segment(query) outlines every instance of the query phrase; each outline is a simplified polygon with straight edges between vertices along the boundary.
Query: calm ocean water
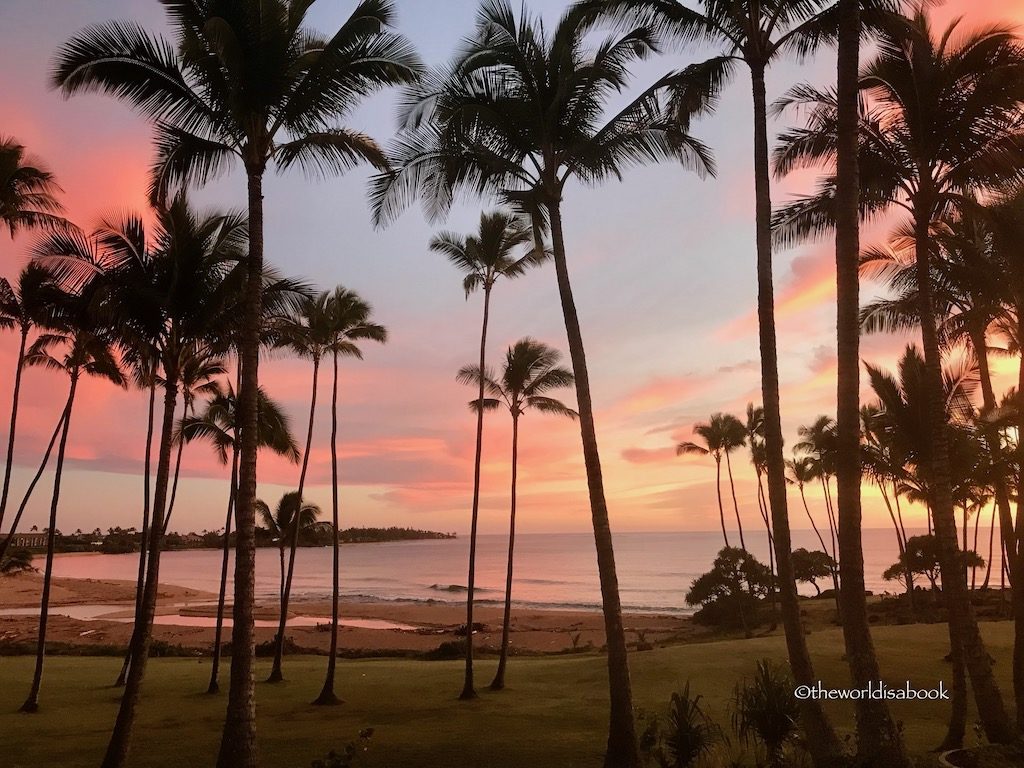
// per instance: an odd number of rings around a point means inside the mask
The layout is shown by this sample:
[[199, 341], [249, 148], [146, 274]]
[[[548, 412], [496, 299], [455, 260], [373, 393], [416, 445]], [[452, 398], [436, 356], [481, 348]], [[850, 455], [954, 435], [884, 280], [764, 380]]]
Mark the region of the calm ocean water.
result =
[[[466, 578], [468, 537], [458, 539], [342, 545], [342, 592], [347, 598], [368, 600], [461, 601]], [[679, 613], [689, 613], [683, 597], [692, 579], [708, 569], [721, 543], [721, 534], [707, 532], [668, 533], [618, 533], [614, 539], [622, 602], [626, 610]], [[582, 534], [522, 534], [517, 536], [514, 602], [522, 607], [599, 610], [600, 596], [592, 535]], [[212, 550], [165, 552], [161, 562], [161, 582], [217, 592], [221, 553]], [[55, 575], [85, 578], [135, 579], [137, 555], [59, 556], [55, 563]], [[507, 538], [500, 535], [481, 535], [478, 546], [477, 594], [481, 603], [502, 602]], [[294, 595], [307, 598], [325, 598], [330, 596], [331, 552], [330, 548], [301, 548], [296, 565]], [[882, 571], [898, 557], [893, 531], [873, 528], [864, 532], [866, 587], [876, 593], [899, 590], [899, 585], [881, 580]], [[257, 553], [257, 594], [261, 600], [272, 601], [276, 598], [279, 574], [277, 549], [262, 548]], [[767, 564], [766, 534], [753, 528], [745, 532], [748, 548]], [[794, 547], [820, 548], [812, 531], [793, 532]], [[988, 530], [983, 528], [978, 543], [983, 555], [987, 552]], [[800, 591], [814, 594], [809, 585]]]

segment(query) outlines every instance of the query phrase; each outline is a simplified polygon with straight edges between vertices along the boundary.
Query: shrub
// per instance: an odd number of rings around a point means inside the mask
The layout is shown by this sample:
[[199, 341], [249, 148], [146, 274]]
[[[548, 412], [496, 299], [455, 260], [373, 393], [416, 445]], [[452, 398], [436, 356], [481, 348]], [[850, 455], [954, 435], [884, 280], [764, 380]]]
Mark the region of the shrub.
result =
[[688, 681], [682, 690], [672, 694], [668, 714], [663, 725], [660, 719], [652, 718], [645, 729], [641, 738], [641, 749], [650, 756], [660, 768], [692, 768], [700, 764], [701, 759], [710, 758], [716, 747], [722, 740], [721, 730], [706, 714], [700, 704], [701, 697], [692, 695]]
[[818, 596], [822, 594], [820, 586], [816, 583], [818, 579], [831, 578], [837, 566], [832, 557], [825, 552], [819, 551], [809, 551], [803, 547], [792, 551], [792, 564], [795, 578], [797, 582], [809, 583], [813, 586]]
[[6, 554], [3, 561], [0, 565], [0, 573], [8, 574], [22, 572], [29, 572], [37, 570], [32, 564], [33, 557], [31, 552], [27, 549], [23, 548], [14, 548]]
[[748, 742], [753, 739], [763, 745], [769, 766], [780, 766], [784, 764], [783, 752], [786, 744], [796, 736], [799, 710], [792, 679], [786, 669], [766, 659], [757, 662], [756, 672], [752, 679], [745, 679], [735, 687], [733, 702], [733, 725], [739, 736]]
[[359, 754], [366, 752], [369, 747], [369, 741], [374, 732], [374, 728], [366, 728], [359, 732], [358, 741], [348, 743], [340, 753], [333, 750], [324, 758], [315, 760], [311, 763], [311, 768], [351, 768]]
[[694, 580], [685, 597], [687, 604], [702, 606], [695, 616], [698, 621], [713, 625], [734, 628], [742, 628], [749, 638], [751, 629], [762, 622], [763, 604], [772, 587], [772, 578], [769, 568], [742, 549], [725, 547], [718, 553], [711, 570]]

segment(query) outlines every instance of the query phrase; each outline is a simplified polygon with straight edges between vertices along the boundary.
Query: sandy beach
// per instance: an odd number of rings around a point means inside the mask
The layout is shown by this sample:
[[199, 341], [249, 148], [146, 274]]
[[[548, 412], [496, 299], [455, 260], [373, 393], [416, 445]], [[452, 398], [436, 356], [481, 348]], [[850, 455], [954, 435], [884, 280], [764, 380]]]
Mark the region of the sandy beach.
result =
[[[456, 631], [465, 621], [464, 607], [456, 603], [342, 601], [340, 643], [344, 653], [363, 655], [429, 652], [458, 637]], [[87, 648], [127, 645], [132, 625], [122, 620], [132, 616], [135, 584], [128, 581], [89, 579], [55, 578], [52, 588], [48, 639], [52, 644]], [[511, 647], [518, 653], [562, 653], [574, 648], [601, 647], [605, 638], [601, 613], [548, 610], [512, 610]], [[160, 587], [155, 640], [205, 653], [213, 642], [213, 627], [182, 625], [216, 616], [216, 595], [165, 583]], [[685, 617], [629, 613], [625, 621], [629, 641], [654, 644], [693, 641], [711, 633]], [[292, 602], [290, 616], [306, 621], [306, 625], [289, 625], [288, 635], [300, 648], [325, 652], [329, 646], [330, 601]], [[42, 580], [38, 572], [0, 577], [0, 613], [38, 610]], [[35, 639], [37, 628], [36, 615], [0, 615], [0, 645], [17, 645]], [[495, 606], [477, 606], [473, 620], [484, 626], [476, 635], [480, 651], [497, 650], [501, 639], [502, 610]], [[263, 603], [256, 605], [256, 621], [271, 623], [277, 619], [277, 603]], [[270, 641], [275, 634], [274, 626], [257, 626], [257, 642]], [[76, 614], [94, 606], [101, 607], [96, 618], [73, 618], [66, 613]], [[349, 626], [344, 623], [366, 624], [370, 626]]]

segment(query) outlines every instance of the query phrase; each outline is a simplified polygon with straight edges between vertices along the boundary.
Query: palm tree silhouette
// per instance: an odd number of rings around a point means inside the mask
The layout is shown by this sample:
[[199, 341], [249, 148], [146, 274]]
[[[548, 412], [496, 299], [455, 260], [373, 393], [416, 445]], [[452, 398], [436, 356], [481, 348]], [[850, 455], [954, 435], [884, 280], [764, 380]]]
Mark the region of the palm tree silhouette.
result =
[[[797, 487], [807, 517], [820, 544], [822, 552], [828, 553], [829, 549], [818, 528], [807, 503], [805, 492], [805, 485], [818, 479], [818, 473], [813, 459], [808, 456], [800, 456], [795, 452], [793, 458], [786, 462], [788, 474], [787, 483]], [[836, 567], [831, 567], [832, 579], [837, 598], [839, 593], [839, 582]], [[831, 563], [837, 563], [833, 554]]]
[[806, 425], [798, 427], [798, 434], [801, 439], [794, 446], [794, 451], [805, 453], [809, 459], [808, 464], [814, 478], [818, 480], [822, 488], [831, 539], [831, 554], [834, 561], [839, 562], [837, 547], [837, 522], [831, 496], [831, 480], [834, 475], [837, 458], [837, 436], [835, 419], [821, 414], [811, 425]]
[[63, 207], [56, 196], [63, 191], [55, 180], [54, 175], [37, 159], [26, 154], [25, 148], [12, 137], [0, 135], [0, 223], [6, 227], [11, 237], [23, 229], [51, 228], [68, 224], [61, 216]]
[[[23, 369], [29, 334], [39, 321], [44, 321], [50, 309], [59, 297], [59, 288], [53, 284], [53, 275], [38, 264], [29, 263], [21, 270], [14, 286], [5, 278], [0, 278], [0, 330], [16, 328], [19, 333], [19, 347], [16, 361], [7, 451], [2, 491], [0, 491], [0, 528], [3, 523], [7, 506], [13, 465], [17, 421]], [[2, 165], [2, 147], [0, 147], [0, 165]]]
[[[931, 434], [934, 445], [932, 486], [935, 525], [942, 555], [944, 593], [956, 642], [962, 643], [984, 729], [989, 740], [999, 744], [1014, 740], [1016, 729], [1009, 718], [970, 604], [966, 587], [956, 576], [963, 569], [957, 539], [948, 444], [943, 418], [941, 358], [932, 285], [933, 223], [947, 211], [967, 203], [966, 194], [975, 195], [1017, 180], [1022, 167], [1019, 110], [1024, 97], [1024, 55], [1011, 29], [994, 26], [955, 35], [959, 20], [942, 32], [935, 31], [925, 10], [917, 8], [910, 19], [892, 14], [878, 23], [878, 56], [863, 69], [859, 87], [865, 99], [859, 122], [863, 214], [878, 213], [896, 204], [913, 216], [922, 343], [928, 374], [926, 381]], [[776, 171], [782, 175], [796, 168], [830, 163], [835, 156], [835, 96], [807, 86], [799, 86], [780, 102], [780, 109], [793, 104], [809, 108], [809, 127], [788, 131], [776, 153]], [[830, 228], [835, 204], [835, 178], [823, 179], [817, 195], [797, 202], [777, 213], [777, 232], [782, 241], [820, 233]], [[1019, 712], [1024, 712], [1024, 672], [1015, 691]]]
[[[60, 49], [53, 80], [66, 94], [100, 90], [128, 102], [156, 125], [158, 157], [154, 169], [153, 193], [160, 196], [179, 184], [203, 183], [240, 160], [248, 182], [249, 233], [248, 272], [240, 340], [242, 376], [239, 398], [241, 428], [234, 614], [235, 651], [232, 655], [232, 682], [224, 733], [217, 762], [218, 768], [252, 768], [257, 763], [254, 712], [254, 590], [257, 396], [264, 250], [263, 177], [271, 162], [282, 172], [296, 165], [311, 173], [340, 173], [364, 161], [383, 169], [387, 161], [376, 143], [364, 134], [338, 125], [369, 93], [418, 78], [420, 63], [406, 40], [390, 30], [395, 14], [389, 0], [362, 0], [347, 21], [333, 34], [323, 35], [307, 26], [310, 0], [291, 0], [271, 14], [262, 0], [217, 0], [171, 6], [167, 12], [178, 46], [127, 22], [111, 22], [86, 29]], [[105, 768], [123, 765], [126, 753], [111, 757]]]
[[90, 285], [73, 292], [69, 290], [61, 300], [56, 315], [48, 324], [48, 328], [36, 338], [25, 356], [25, 365], [42, 367], [64, 373], [69, 379], [68, 395], [60, 421], [61, 434], [57, 453], [47, 532], [47, 544], [41, 601], [35, 666], [30, 691], [20, 711], [31, 713], [38, 711], [46, 645], [49, 601], [62, 476], [75, 398], [82, 377], [89, 376], [105, 379], [119, 386], [125, 386], [125, 380], [114, 353], [111, 334], [98, 319], [93, 307], [95, 287]]
[[371, 321], [372, 307], [355, 293], [338, 285], [330, 295], [327, 302], [328, 332], [327, 350], [331, 354], [333, 367], [331, 419], [332, 503], [332, 613], [330, 650], [324, 685], [313, 705], [332, 705], [341, 703], [334, 690], [337, 661], [340, 581], [338, 460], [337, 451], [339, 367], [339, 358], [343, 356], [362, 360], [362, 353], [357, 343], [365, 340], [383, 343], [387, 342], [387, 332], [384, 327]]
[[[496, 211], [491, 213], [482, 213], [477, 233], [466, 236], [448, 232], [439, 233], [430, 243], [430, 250], [444, 255], [464, 274], [463, 287], [467, 298], [478, 289], [483, 290], [483, 315], [480, 340], [479, 366], [482, 370], [485, 364], [491, 293], [496, 282], [501, 278], [513, 279], [522, 275], [529, 268], [543, 262], [547, 254], [541, 249], [533, 248], [521, 256], [517, 251], [531, 244], [532, 234], [528, 225], [510, 211]], [[483, 412], [478, 410], [477, 415], [469, 559], [467, 583], [467, 624], [465, 678], [461, 698], [472, 698], [476, 696], [473, 678], [473, 641], [472, 637], [477, 533], [479, 509], [483, 430]], [[479, 400], [484, 399], [484, 381], [479, 383]]]
[[[230, 550], [230, 540], [237, 489], [239, 445], [236, 392], [229, 383], [226, 388], [218, 387], [210, 393], [204, 408], [200, 414], [186, 417], [181, 424], [180, 437], [186, 442], [202, 438], [210, 442], [220, 463], [231, 465], [229, 495], [225, 521], [214, 645], [210, 679], [207, 690], [211, 694], [219, 692], [219, 665], [221, 656], [223, 624]], [[300, 452], [291, 434], [289, 420], [283, 409], [260, 388], [258, 403], [259, 447], [285, 457], [297, 464], [300, 459]]]
[[[457, 192], [499, 196], [531, 215], [538, 250], [545, 227], [549, 223], [555, 271], [575, 382], [605, 621], [611, 706], [605, 765], [628, 768], [638, 764], [627, 650], [584, 344], [569, 275], [561, 209], [565, 186], [573, 179], [592, 186], [618, 176], [629, 166], [672, 159], [703, 174], [714, 169], [707, 149], [688, 132], [688, 123], [669, 111], [667, 89], [673, 78], [662, 78], [609, 116], [605, 114], [613, 95], [627, 88], [629, 66], [653, 53], [656, 33], [645, 25], [629, 28], [590, 50], [586, 41], [596, 19], [594, 4], [571, 6], [551, 33], [524, 9], [519, 20], [506, 0], [490, 0], [478, 10], [476, 30], [448, 70], [434, 72], [406, 96], [405, 125], [391, 151], [396, 170], [376, 178], [370, 193], [378, 224], [390, 221], [418, 195], [431, 218], [445, 214]], [[691, 108], [686, 116], [700, 112], [707, 103], [696, 93], [684, 103]], [[488, 120], [475, 119], [484, 110]]]
[[736, 417], [729, 414], [715, 413], [710, 418], [708, 422], [695, 424], [692, 431], [703, 439], [704, 446], [691, 442], [680, 442], [676, 448], [677, 455], [689, 454], [710, 455], [714, 458], [716, 465], [716, 486], [720, 520], [725, 546], [730, 546], [724, 519], [724, 511], [721, 492], [721, 461], [725, 457], [742, 550], [746, 551], [731, 469], [730, 452], [746, 444], [746, 428]]
[[[318, 505], [301, 500], [298, 491], [291, 491], [284, 494], [273, 509], [263, 500], [257, 499], [257, 511], [264, 528], [266, 528], [279, 551], [280, 570], [279, 599], [283, 606], [286, 600], [286, 593], [290, 586], [287, 582], [287, 577], [291, 572], [291, 562], [286, 570], [286, 554], [291, 546], [291, 542], [298, 538], [302, 533], [311, 531], [322, 511]], [[294, 553], [290, 559], [294, 560]]]
[[560, 352], [527, 336], [508, 349], [500, 378], [487, 369], [476, 366], [466, 366], [459, 371], [457, 379], [460, 383], [482, 386], [486, 396], [470, 402], [470, 407], [479, 412], [506, 407], [512, 416], [511, 487], [510, 521], [502, 641], [498, 667], [490, 688], [497, 691], [504, 688], [509, 644], [516, 518], [519, 425], [520, 419], [529, 409], [576, 419], [578, 414], [546, 393], [572, 385], [574, 378], [572, 372], [559, 366]]

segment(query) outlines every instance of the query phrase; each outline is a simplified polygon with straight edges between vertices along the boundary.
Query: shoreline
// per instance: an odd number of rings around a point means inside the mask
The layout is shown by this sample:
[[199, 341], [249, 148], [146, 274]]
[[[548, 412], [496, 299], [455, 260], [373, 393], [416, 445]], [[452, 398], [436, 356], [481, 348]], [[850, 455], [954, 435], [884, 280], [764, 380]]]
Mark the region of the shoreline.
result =
[[[363, 655], [425, 654], [444, 650], [444, 645], [459, 642], [465, 622], [465, 605], [457, 602], [370, 601], [341, 598], [338, 642], [344, 653]], [[135, 586], [133, 581], [55, 577], [51, 589], [49, 641], [55, 648], [100, 649], [126, 646], [131, 636]], [[602, 612], [513, 607], [510, 629], [513, 654], [549, 654], [600, 649], [604, 644], [604, 625]], [[168, 584], [160, 585], [154, 639], [186, 651], [208, 654], [214, 638], [215, 594]], [[38, 572], [0, 577], [0, 627], [0, 646], [16, 648], [35, 639], [42, 577]], [[624, 617], [628, 639], [639, 644], [687, 642], [712, 637], [715, 633], [687, 616], [628, 612]], [[323, 654], [329, 649], [331, 600], [300, 598], [292, 600], [287, 635], [301, 650]], [[501, 641], [503, 605], [477, 605], [475, 609], [475, 644], [482, 653], [497, 652]], [[277, 600], [258, 602], [255, 609], [257, 643], [269, 643], [276, 633]], [[93, 616], [81, 617], [90, 610], [61, 612], [61, 608], [97, 609]], [[210, 626], [195, 626], [195, 622], [210, 621]], [[177, 616], [183, 623], [172, 623]]]

